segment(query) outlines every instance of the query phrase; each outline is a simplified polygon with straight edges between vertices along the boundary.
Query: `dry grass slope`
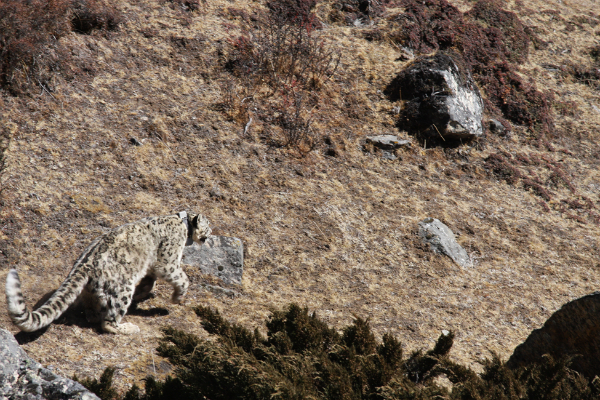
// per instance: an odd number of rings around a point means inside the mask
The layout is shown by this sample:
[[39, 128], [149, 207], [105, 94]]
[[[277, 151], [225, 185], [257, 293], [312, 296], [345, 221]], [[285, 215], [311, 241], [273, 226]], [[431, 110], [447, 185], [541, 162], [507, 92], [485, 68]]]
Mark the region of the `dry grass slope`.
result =
[[[340, 53], [339, 64], [329, 79], [314, 87], [293, 87], [294, 93], [307, 93], [299, 117], [310, 122], [311, 141], [297, 147], [285, 147], [281, 110], [286, 94], [266, 82], [249, 85], [226, 68], [235, 42], [266, 8], [266, 4], [243, 0], [199, 2], [141, 0], [134, 2], [108, 1], [122, 19], [117, 31], [93, 30], [87, 34], [70, 30], [52, 43], [70, 56], [46, 81], [35, 82], [18, 96], [3, 88], [0, 93], [2, 131], [13, 136], [4, 158], [0, 220], [0, 281], [13, 266], [21, 271], [24, 292], [30, 305], [58, 286], [81, 251], [95, 237], [110, 228], [139, 218], [184, 210], [199, 210], [210, 217], [217, 234], [240, 237], [246, 246], [244, 286], [232, 297], [203, 290], [201, 284], [206, 278], [187, 267], [193, 285], [185, 306], [170, 306], [168, 287], [159, 283], [156, 296], [125, 317], [143, 330], [138, 337], [99, 334], [80, 314], [67, 314], [39, 335], [17, 335], [26, 351], [44, 365], [52, 365], [63, 374], [98, 377], [106, 366], [116, 366], [114, 381], [120, 390], [150, 374], [160, 378], [172, 369], [155, 351], [164, 325], [207, 337], [192, 309], [199, 304], [219, 309], [224, 318], [247, 327], [261, 327], [270, 310], [294, 302], [316, 311], [325, 322], [339, 329], [350, 324], [353, 314], [369, 319], [378, 341], [387, 331], [402, 340], [406, 351], [432, 347], [443, 328], [457, 333], [451, 358], [477, 368], [476, 360], [494, 351], [504, 358], [563, 304], [599, 288], [599, 226], [594, 217], [600, 198], [599, 148], [600, 96], [593, 71], [597, 66], [599, 19], [590, 0], [564, 0], [560, 3], [526, 0], [501, 2], [502, 8], [514, 12], [546, 45], [532, 47], [515, 74], [553, 95], [554, 130], [541, 143], [534, 126], [512, 124], [512, 134], [502, 137], [488, 134], [484, 140], [454, 149], [413, 147], [398, 152], [398, 161], [385, 161], [375, 150], [364, 148], [364, 135], [391, 133], [410, 138], [396, 128], [398, 101], [392, 101], [382, 92], [406, 63], [396, 42], [371, 39], [369, 22], [347, 24], [334, 1], [319, 1], [314, 9], [323, 24], [318, 37]], [[451, 227], [476, 263], [465, 270], [429, 252], [417, 239], [417, 222], [432, 215]], [[515, 183], [494, 172], [490, 156], [499, 154], [525, 177]], [[473, 2], [451, 1], [462, 13], [472, 9]], [[1, 315], [0, 327], [16, 332], [5, 313]], [[391, 3], [381, 16], [404, 12]], [[552, 193], [548, 200], [539, 194], [537, 186]], [[382, 22], [375, 9], [369, 20]], [[132, 137], [144, 145], [132, 145]]]

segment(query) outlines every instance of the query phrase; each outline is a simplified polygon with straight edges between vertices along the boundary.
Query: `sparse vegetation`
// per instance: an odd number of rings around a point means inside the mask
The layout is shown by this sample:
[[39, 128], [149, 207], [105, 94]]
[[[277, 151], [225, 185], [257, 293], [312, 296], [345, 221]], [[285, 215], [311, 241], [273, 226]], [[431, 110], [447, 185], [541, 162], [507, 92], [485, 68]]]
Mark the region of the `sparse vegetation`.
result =
[[[526, 154], [518, 153], [514, 156], [507, 153], [491, 153], [485, 161], [485, 166], [494, 174], [501, 179], [512, 185], [517, 185], [521, 182], [523, 188], [542, 198], [542, 208], [550, 210], [546, 203], [556, 199], [557, 195], [552, 191], [563, 187], [567, 189], [572, 197], [553, 202], [553, 207], [569, 217], [582, 223], [591, 222], [597, 223], [596, 206], [587, 197], [578, 195], [577, 190], [573, 183], [573, 179], [561, 163], [554, 160], [547, 155], [537, 154]], [[538, 173], [530, 171], [529, 166], [536, 166]], [[541, 173], [545, 174], [541, 176], [537, 174]]]
[[32, 0], [28, 1], [14, 0], [0, 1], [0, 85], [8, 88], [14, 93], [20, 93], [29, 85], [39, 86], [45, 85], [50, 78], [48, 70], [55, 68], [59, 61], [59, 56], [48, 52], [49, 49], [56, 49], [58, 45], [58, 39], [66, 34], [69, 30], [68, 14], [70, 4], [69, 0]]
[[122, 22], [122, 18], [114, 7], [110, 6], [102, 0], [73, 0], [72, 5], [72, 15], [71, 24], [73, 31], [80, 33], [89, 34], [96, 30], [115, 31]]

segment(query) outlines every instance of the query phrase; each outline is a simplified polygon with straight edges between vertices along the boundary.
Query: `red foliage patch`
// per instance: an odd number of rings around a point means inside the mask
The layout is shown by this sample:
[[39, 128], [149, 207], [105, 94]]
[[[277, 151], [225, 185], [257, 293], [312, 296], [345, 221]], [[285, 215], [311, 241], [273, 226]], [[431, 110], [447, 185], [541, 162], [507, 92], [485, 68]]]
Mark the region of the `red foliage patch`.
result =
[[110, 6], [101, 0], [74, 0], [72, 4], [73, 14], [71, 22], [73, 31], [80, 33], [89, 34], [95, 30], [115, 31], [122, 22], [121, 16], [114, 7]]
[[283, 25], [286, 24], [293, 24], [311, 27], [312, 28], [321, 28], [322, 24], [321, 23], [312, 11], [317, 3], [317, 0], [267, 0], [267, 6], [270, 11], [272, 20], [276, 23]]

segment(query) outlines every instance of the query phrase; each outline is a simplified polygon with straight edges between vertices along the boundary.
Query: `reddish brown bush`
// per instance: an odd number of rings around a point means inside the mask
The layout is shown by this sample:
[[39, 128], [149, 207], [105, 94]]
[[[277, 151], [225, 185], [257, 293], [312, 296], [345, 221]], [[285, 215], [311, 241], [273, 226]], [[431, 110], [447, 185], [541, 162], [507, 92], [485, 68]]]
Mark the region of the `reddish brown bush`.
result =
[[466, 15], [471, 19], [479, 22], [483, 22], [485, 26], [492, 27], [500, 30], [503, 44], [502, 49], [507, 59], [512, 62], [519, 62], [523, 61], [527, 58], [530, 39], [526, 33], [523, 25], [516, 14], [501, 9], [495, 1], [487, 0], [479, 0]]
[[101, 0], [74, 0], [72, 4], [73, 12], [71, 23], [73, 30], [80, 33], [89, 34], [95, 30], [115, 31], [122, 22], [122, 17], [115, 8], [107, 4]]
[[182, 9], [182, 10], [191, 12], [200, 9], [200, 0], [170, 0], [173, 5], [173, 6], [177, 6]]
[[568, 62], [560, 67], [562, 75], [566, 78], [571, 77], [576, 81], [587, 85], [596, 88], [600, 88], [600, 65], [589, 67], [576, 63], [572, 62]]
[[30, 88], [36, 86], [48, 91], [51, 86], [50, 82], [55, 72], [67, 66], [69, 59], [68, 52], [60, 46], [58, 40], [72, 30], [81, 33], [89, 33], [94, 29], [115, 30], [122, 20], [116, 9], [107, 5], [101, 0], [0, 0], [0, 85], [16, 95], [25, 92]]
[[58, 62], [57, 57], [48, 56], [49, 50], [56, 47], [57, 39], [66, 34], [70, 29], [68, 19], [70, 0], [1, 0], [0, 5], [0, 85], [8, 88], [15, 94], [19, 93], [27, 86], [48, 79], [45, 75], [48, 65]]
[[313, 28], [320, 28], [321, 24], [317, 17], [312, 12], [318, 0], [267, 0], [267, 6], [270, 11], [271, 16], [271, 20], [280, 25], [290, 24], [301, 25], [307, 25]]

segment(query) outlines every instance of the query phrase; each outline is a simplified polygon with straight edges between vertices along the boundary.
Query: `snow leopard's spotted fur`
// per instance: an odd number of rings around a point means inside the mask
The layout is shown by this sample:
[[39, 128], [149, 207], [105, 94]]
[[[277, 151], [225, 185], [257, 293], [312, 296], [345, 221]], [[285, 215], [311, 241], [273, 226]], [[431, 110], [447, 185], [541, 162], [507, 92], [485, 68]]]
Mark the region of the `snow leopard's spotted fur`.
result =
[[17, 271], [13, 269], [8, 274], [6, 284], [6, 295], [9, 314], [14, 324], [24, 331], [30, 332], [43, 328], [59, 317], [75, 300], [84, 304], [87, 320], [99, 322], [105, 332], [129, 334], [139, 332], [139, 327], [130, 323], [120, 323], [132, 301], [141, 299], [147, 296], [153, 288], [157, 278], [162, 278], [174, 287], [172, 302], [179, 303], [188, 289], [189, 281], [180, 264], [184, 247], [188, 238], [201, 244], [211, 233], [208, 221], [204, 216], [191, 214], [186, 218], [177, 214], [144, 219], [118, 227], [94, 240], [77, 260], [67, 278], [50, 298], [40, 307], [32, 313], [25, 304]]

